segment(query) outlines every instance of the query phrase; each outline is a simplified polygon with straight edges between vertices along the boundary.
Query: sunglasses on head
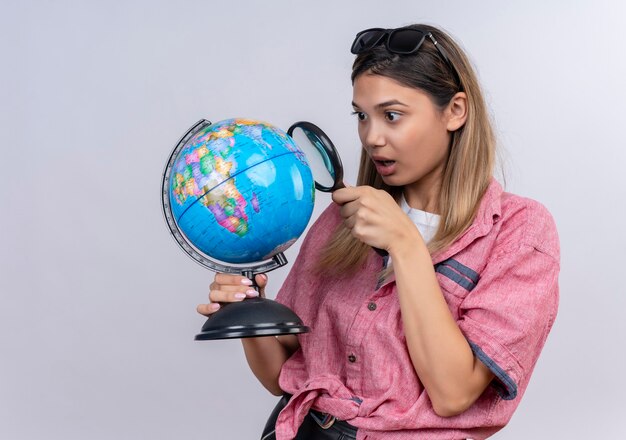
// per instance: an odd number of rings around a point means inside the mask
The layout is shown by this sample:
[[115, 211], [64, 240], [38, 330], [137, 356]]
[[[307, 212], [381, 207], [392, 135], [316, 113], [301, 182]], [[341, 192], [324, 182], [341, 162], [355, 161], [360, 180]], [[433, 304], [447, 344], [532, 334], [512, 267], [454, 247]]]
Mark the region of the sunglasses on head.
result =
[[361, 31], [357, 34], [351, 48], [351, 53], [357, 55], [383, 43], [389, 52], [402, 55], [412, 54], [418, 51], [428, 36], [443, 59], [451, 69], [454, 74], [457, 81], [460, 84], [458, 73], [450, 61], [444, 49], [439, 44], [431, 32], [425, 32], [417, 29], [405, 28], [390, 29], [374, 28]]

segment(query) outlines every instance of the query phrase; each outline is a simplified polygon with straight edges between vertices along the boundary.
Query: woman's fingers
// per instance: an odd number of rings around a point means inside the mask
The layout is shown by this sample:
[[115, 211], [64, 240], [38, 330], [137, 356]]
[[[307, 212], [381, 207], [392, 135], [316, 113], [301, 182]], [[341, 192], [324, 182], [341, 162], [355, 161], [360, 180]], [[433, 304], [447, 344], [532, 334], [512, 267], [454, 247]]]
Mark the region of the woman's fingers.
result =
[[209, 304], [201, 304], [197, 306], [197, 312], [208, 317], [220, 309], [220, 303], [240, 302], [247, 298], [252, 298], [260, 296], [264, 297], [264, 290], [268, 279], [266, 274], [257, 274], [255, 278], [258, 288], [258, 290], [253, 287], [253, 282], [244, 276], [231, 274], [217, 273], [213, 281], [209, 287]]
[[255, 297], [259, 295], [258, 291], [252, 287], [252, 281], [244, 276], [231, 274], [217, 273], [214, 281], [210, 286], [210, 292], [215, 291], [222, 292], [217, 294], [216, 298], [221, 298], [219, 299], [214, 299], [210, 296], [211, 301], [231, 302], [241, 300], [247, 297]]
[[251, 287], [244, 290], [240, 289], [232, 289], [227, 290], [223, 289], [214, 289], [210, 290], [209, 295], [209, 300], [212, 302], [237, 302], [242, 300], [248, 297], [256, 297], [260, 293]]
[[334, 202], [340, 205], [344, 205], [345, 203], [353, 201], [358, 199], [360, 190], [359, 187], [348, 187], [344, 188], [338, 189], [334, 191], [331, 196]]
[[214, 313], [220, 308], [220, 304], [216, 303], [211, 303], [207, 304], [201, 304], [197, 306], [197, 312], [205, 316], [209, 316]]
[[[259, 292], [252, 288], [242, 291], [240, 287], [233, 289], [229, 286], [222, 286], [222, 291], [220, 290], [212, 288], [209, 293], [209, 304], [201, 304], [197, 306], [197, 312], [203, 315], [208, 316], [216, 312], [221, 308], [220, 303], [229, 303], [242, 301], [246, 298], [250, 298], [259, 296]], [[227, 288], [230, 290], [223, 290], [223, 289]]]
[[217, 273], [215, 277], [215, 282], [221, 285], [229, 285], [250, 286], [253, 284], [251, 280], [241, 275], [228, 274], [222, 273]]
[[343, 205], [340, 210], [340, 216], [345, 220], [353, 217], [355, 218], [359, 215], [363, 215], [358, 206], [356, 206], [356, 203], [348, 203], [350, 204]]
[[267, 275], [263, 273], [261, 274], [257, 274], [255, 277], [255, 282], [256, 282], [259, 289], [259, 293], [262, 298], [265, 298], [265, 286], [267, 285], [268, 279]]
[[265, 273], [260, 273], [262, 274], [258, 274], [255, 276], [255, 280], [258, 286], [261, 287], [265, 287], [267, 284], [268, 277], [267, 276]]
[[249, 291], [254, 290], [254, 288], [250, 286], [230, 285], [221, 285], [217, 283], [213, 283], [209, 285], [209, 290], [218, 290], [228, 292], [245, 292]]

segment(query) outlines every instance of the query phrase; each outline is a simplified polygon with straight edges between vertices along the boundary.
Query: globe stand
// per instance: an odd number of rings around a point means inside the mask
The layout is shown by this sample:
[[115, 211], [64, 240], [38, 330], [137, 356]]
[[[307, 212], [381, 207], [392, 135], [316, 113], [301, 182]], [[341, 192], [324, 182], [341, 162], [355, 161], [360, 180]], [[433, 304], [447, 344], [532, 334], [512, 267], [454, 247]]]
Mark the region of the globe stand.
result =
[[[304, 325], [299, 317], [289, 308], [273, 300], [258, 297], [244, 300], [240, 302], [226, 303], [205, 322], [200, 333], [195, 336], [194, 340], [209, 340], [266, 336], [305, 333], [311, 330]], [[253, 270], [242, 270], [241, 274], [253, 281], [253, 286], [257, 287], [254, 279], [257, 272]], [[284, 254], [280, 253], [275, 256], [274, 260], [279, 267], [287, 263]]]
[[266, 336], [305, 333], [310, 329], [303, 325], [298, 316], [288, 308], [277, 302], [263, 298], [252, 298], [239, 302], [226, 304], [206, 321], [200, 333], [195, 336], [194, 340], [209, 340]]
[[[206, 321], [202, 328], [200, 333], [195, 336], [195, 340], [209, 340], [305, 333], [311, 331], [294, 312], [287, 307], [275, 301], [265, 298], [251, 298], [238, 302], [225, 304]], [[161, 201], [164, 216], [170, 232], [177, 243], [186, 254], [199, 264], [208, 269], [217, 272], [243, 275], [253, 281], [253, 286], [257, 287], [254, 279], [256, 274], [264, 273], [283, 266], [288, 263], [282, 252], [276, 254], [269, 260], [252, 265], [239, 266], [235, 265], [230, 265], [214, 260], [194, 246], [179, 229], [173, 214], [169, 198], [169, 185], [172, 167], [177, 156], [188, 140], [201, 130], [209, 126], [211, 122], [203, 119], [194, 124], [182, 137], [170, 155], [163, 174], [161, 193]]]

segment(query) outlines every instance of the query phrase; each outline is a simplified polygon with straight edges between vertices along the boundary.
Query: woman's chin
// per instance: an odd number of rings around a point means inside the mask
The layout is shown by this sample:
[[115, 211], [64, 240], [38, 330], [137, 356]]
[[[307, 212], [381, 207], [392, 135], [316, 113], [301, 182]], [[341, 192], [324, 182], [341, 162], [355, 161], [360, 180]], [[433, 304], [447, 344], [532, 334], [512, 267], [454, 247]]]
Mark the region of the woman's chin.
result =
[[385, 176], [381, 175], [381, 178], [384, 183], [389, 186], [395, 187], [402, 186], [406, 185], [406, 182], [404, 181], [395, 174], [391, 174]]

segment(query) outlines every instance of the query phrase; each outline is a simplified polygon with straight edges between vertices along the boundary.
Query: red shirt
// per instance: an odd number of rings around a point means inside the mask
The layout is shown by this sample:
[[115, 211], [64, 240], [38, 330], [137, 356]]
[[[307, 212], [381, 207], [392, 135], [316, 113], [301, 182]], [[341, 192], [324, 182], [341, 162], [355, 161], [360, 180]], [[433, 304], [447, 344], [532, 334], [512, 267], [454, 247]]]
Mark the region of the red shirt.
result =
[[405, 340], [395, 282], [393, 276], [381, 286], [377, 278], [383, 266], [383, 259], [372, 251], [363, 267], [356, 275], [339, 278], [319, 277], [312, 270], [324, 245], [340, 221], [338, 205], [331, 204], [312, 226], [303, 243], [299, 254], [276, 299], [294, 310], [311, 329], [311, 333], [299, 335], [300, 348], [283, 365], [279, 380], [280, 387], [293, 396], [278, 418], [276, 433], [278, 440], [292, 439], [310, 407], [329, 413], [358, 427], [357, 440], [454, 439], [483, 439], [495, 433], [509, 421], [527, 386], [532, 371], [556, 316], [558, 303], [559, 243], [555, 224], [549, 212], [538, 202], [504, 192], [498, 182], [493, 179], [482, 199], [475, 221], [452, 245], [432, 257], [440, 287], [453, 316], [477, 358], [491, 369], [496, 378], [472, 406], [460, 415], [444, 418], [435, 414], [428, 396], [413, 367]]

